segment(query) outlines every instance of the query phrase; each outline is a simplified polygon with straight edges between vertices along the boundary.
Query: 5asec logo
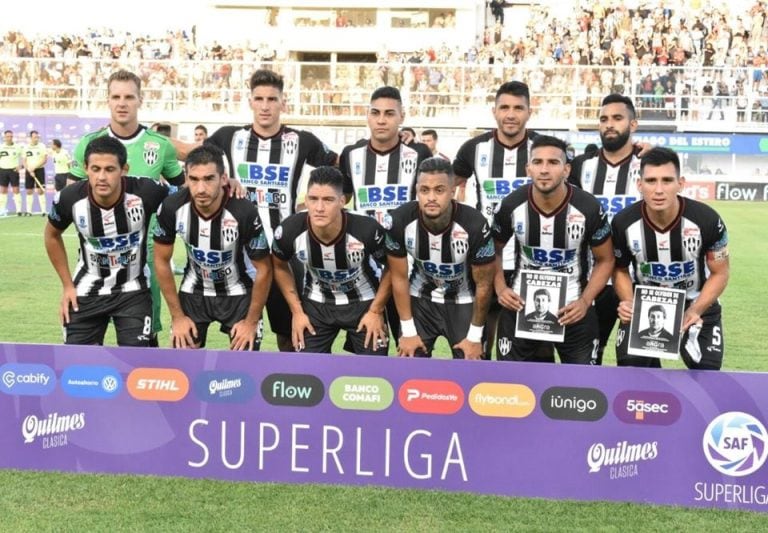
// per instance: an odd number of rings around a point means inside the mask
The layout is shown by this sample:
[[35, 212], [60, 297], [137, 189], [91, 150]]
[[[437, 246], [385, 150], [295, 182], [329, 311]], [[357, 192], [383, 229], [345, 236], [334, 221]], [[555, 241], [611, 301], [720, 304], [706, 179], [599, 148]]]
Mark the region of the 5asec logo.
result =
[[703, 440], [703, 450], [711, 466], [720, 473], [730, 476], [739, 477], [748, 475], [758, 470], [764, 463], [768, 454], [768, 433], [762, 423], [750, 414], [739, 412], [729, 412], [720, 415], [709, 424], [704, 433]]
[[52, 368], [46, 365], [40, 364], [7, 363], [0, 367], [0, 391], [7, 394], [16, 395], [44, 396], [51, 393], [55, 387], [56, 381], [56, 376]]

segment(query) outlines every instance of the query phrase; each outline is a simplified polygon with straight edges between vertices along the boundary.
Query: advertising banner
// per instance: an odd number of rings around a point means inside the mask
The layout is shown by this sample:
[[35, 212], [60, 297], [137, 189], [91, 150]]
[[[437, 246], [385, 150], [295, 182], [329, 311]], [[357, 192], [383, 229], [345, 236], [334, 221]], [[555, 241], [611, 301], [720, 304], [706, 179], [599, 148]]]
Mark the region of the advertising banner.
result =
[[516, 363], [293, 354], [246, 353], [69, 346], [1, 344], [0, 349], [0, 468], [146, 474], [245, 481], [389, 486], [558, 499], [617, 501], [758, 510], [768, 509], [767, 455], [768, 376], [763, 374], [641, 369]]

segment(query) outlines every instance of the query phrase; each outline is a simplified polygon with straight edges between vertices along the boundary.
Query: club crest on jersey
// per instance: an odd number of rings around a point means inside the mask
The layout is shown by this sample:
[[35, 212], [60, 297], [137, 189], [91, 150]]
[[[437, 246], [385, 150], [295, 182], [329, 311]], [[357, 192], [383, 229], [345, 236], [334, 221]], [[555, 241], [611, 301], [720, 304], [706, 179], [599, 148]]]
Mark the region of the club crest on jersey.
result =
[[403, 157], [400, 164], [401, 172], [407, 175], [411, 175], [415, 172], [416, 168], [417, 160], [414, 158], [407, 158]]
[[467, 239], [461, 239], [459, 240], [451, 240], [451, 247], [454, 254], [458, 256], [461, 255], [466, 254], [469, 248]]
[[239, 236], [239, 232], [237, 226], [233, 227], [223, 227], [221, 233], [223, 243], [228, 245], [236, 242]]
[[352, 264], [358, 264], [362, 262], [365, 254], [363, 250], [348, 250], [347, 255], [348, 261]]
[[567, 226], [567, 231], [568, 237], [572, 240], [580, 240], [583, 236], [585, 232], [585, 228], [583, 224], [575, 223], [569, 223]]
[[285, 155], [291, 156], [296, 153], [298, 146], [298, 136], [293, 132], [287, 132], [282, 137], [282, 150]]
[[511, 344], [512, 344], [510, 339], [506, 337], [500, 337], [498, 341], [498, 346], [499, 352], [502, 356], [506, 356], [510, 352], [511, 348]]
[[701, 245], [701, 236], [699, 230], [696, 228], [688, 228], [684, 229], [682, 242], [683, 246], [689, 253], [693, 254], [697, 252]]
[[126, 212], [128, 219], [135, 223], [139, 223], [143, 220], [144, 216], [144, 210], [142, 205], [138, 205], [133, 207], [128, 208]]
[[146, 164], [152, 166], [158, 161], [159, 157], [159, 153], [160, 147], [159, 143], [150, 141], [144, 143], [143, 150], [143, 158]]

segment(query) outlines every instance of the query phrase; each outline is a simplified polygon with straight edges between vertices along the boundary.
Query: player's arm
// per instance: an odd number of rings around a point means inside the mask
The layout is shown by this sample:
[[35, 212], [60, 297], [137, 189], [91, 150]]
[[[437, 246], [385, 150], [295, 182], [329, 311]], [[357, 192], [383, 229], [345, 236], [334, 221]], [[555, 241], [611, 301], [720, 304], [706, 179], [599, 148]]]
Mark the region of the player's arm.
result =
[[196, 348], [198, 334], [195, 324], [183, 311], [177, 291], [171, 265], [171, 260], [173, 256], [174, 245], [161, 242], [155, 239], [154, 245], [154, 264], [157, 281], [161, 291], [166, 301], [172, 320], [170, 333], [171, 339], [171, 346], [175, 348]]
[[246, 317], [232, 326], [230, 348], [232, 350], [252, 350], [256, 336], [259, 322], [266, 302], [273, 276], [271, 259], [269, 255], [257, 259], [251, 258], [251, 262], [256, 272], [251, 293], [251, 299]]
[[600, 244], [592, 246], [591, 250], [594, 258], [594, 263], [589, 281], [578, 298], [558, 311], [561, 325], [566, 326], [577, 322], [583, 319], [595, 299], [605, 286], [613, 273], [615, 260], [612, 241], [609, 237]]
[[363, 316], [360, 321], [357, 328], [357, 333], [365, 329], [366, 333], [364, 343], [364, 347], [372, 346], [377, 349], [379, 341], [386, 342], [388, 334], [385, 324], [384, 315], [387, 301], [390, 299], [392, 292], [391, 273], [388, 267], [383, 272], [377, 292], [367, 311]]
[[272, 262], [274, 279], [281, 291], [292, 314], [292, 344], [297, 351], [303, 350], [304, 346], [304, 332], [308, 330], [310, 334], [315, 335], [315, 331], [308, 316], [303, 310], [292, 271], [290, 269], [288, 262], [272, 254]]
[[176, 138], [168, 138], [176, 151], [176, 155], [178, 160], [182, 161], [186, 161], [187, 155], [195, 148], [201, 145], [201, 143], [190, 143], [182, 141]]
[[426, 347], [417, 332], [413, 318], [408, 278], [408, 264], [407, 257], [396, 257], [389, 254], [388, 263], [391, 274], [393, 296], [401, 324], [401, 336], [398, 343], [398, 352], [399, 356], [413, 357], [420, 350], [426, 351]]
[[482, 337], [484, 327], [494, 288], [495, 273], [497, 264], [495, 260], [486, 264], [472, 265], [472, 275], [475, 285], [475, 299], [473, 305], [473, 312], [470, 326], [466, 336], [462, 341], [452, 347], [455, 349], [462, 350], [466, 359], [481, 359], [483, 354]]
[[634, 296], [632, 279], [631, 278], [628, 267], [616, 265], [613, 274], [613, 285], [619, 302], [618, 309], [618, 316], [622, 323], [626, 323], [630, 322], [633, 314], [633, 302]]
[[508, 309], [514, 311], [519, 311], [523, 309], [524, 303], [518, 294], [512, 288], [508, 286], [505, 278], [503, 266], [503, 250], [506, 243], [494, 239], [495, 253], [495, 261], [494, 284], [495, 291], [499, 304]]
[[693, 301], [684, 314], [682, 330], [685, 331], [692, 325], [701, 322], [701, 316], [710, 306], [714, 304], [725, 289], [727, 285], [730, 271], [729, 258], [727, 247], [720, 250], [707, 252], [706, 259], [706, 263], [710, 272], [709, 276], [702, 286], [699, 297]]
[[79, 310], [76, 289], [74, 285], [69, 267], [68, 259], [66, 249], [62, 237], [63, 230], [57, 228], [49, 222], [46, 225], [44, 233], [44, 241], [47, 254], [50, 261], [60, 279], [63, 289], [59, 312], [59, 316], [63, 325], [69, 324], [70, 319], [69, 314], [70, 308], [76, 312]]
[[67, 185], [80, 181], [86, 178], [84, 158], [84, 154], [87, 143], [85, 138], [81, 138], [73, 153], [69, 175], [67, 179]]

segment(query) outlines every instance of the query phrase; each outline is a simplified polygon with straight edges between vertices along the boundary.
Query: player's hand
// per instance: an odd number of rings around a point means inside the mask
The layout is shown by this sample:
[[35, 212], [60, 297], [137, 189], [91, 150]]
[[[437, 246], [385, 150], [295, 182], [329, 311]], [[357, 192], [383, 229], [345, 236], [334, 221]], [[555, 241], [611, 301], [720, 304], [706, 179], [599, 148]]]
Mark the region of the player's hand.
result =
[[484, 354], [483, 350], [482, 343], [478, 342], [472, 342], [464, 338], [462, 341], [452, 347], [455, 350], [461, 350], [464, 354], [464, 358], [468, 360], [481, 360]]
[[409, 145], [413, 142], [415, 141], [415, 136], [409, 131], [400, 131], [399, 136], [403, 144]]
[[246, 189], [244, 188], [239, 180], [230, 178], [229, 180], [230, 192], [230, 197], [235, 197], [241, 199], [246, 197], [247, 193]]
[[366, 332], [364, 343], [364, 348], [368, 348], [369, 344], [374, 350], [387, 344], [388, 340], [388, 333], [382, 313], [369, 310], [364, 314], [359, 322], [356, 332], [361, 332], [364, 328]]
[[66, 326], [70, 321], [70, 308], [76, 312], [80, 311], [78, 306], [76, 289], [73, 285], [72, 287], [68, 287], [63, 290], [59, 313], [62, 325]]
[[171, 346], [174, 348], [198, 348], [197, 340], [198, 334], [195, 323], [187, 316], [183, 316], [172, 319], [170, 334], [171, 338]]
[[622, 323], [630, 323], [633, 313], [633, 304], [632, 300], [620, 300], [617, 310], [618, 316]]
[[695, 324], [700, 326], [704, 323], [699, 313], [695, 312], [690, 306], [685, 312], [683, 318], [682, 332], [687, 331], [689, 327]]
[[400, 337], [398, 345], [398, 355], [402, 357], [414, 357], [418, 351], [426, 353], [427, 349], [420, 336], [416, 335], [411, 337]]
[[231, 338], [230, 345], [230, 350], [234, 350], [238, 351], [242, 350], [249, 351], [253, 349], [258, 329], [258, 320], [254, 322], [250, 320], [244, 319], [233, 325], [230, 334]]
[[498, 302], [505, 308], [515, 311], [521, 311], [524, 307], [524, 303], [518, 294], [514, 292], [511, 288], [505, 286], [501, 291], [497, 291]]
[[586, 315], [590, 305], [581, 298], [577, 299], [559, 310], [558, 311], [558, 315], [560, 318], [559, 323], [563, 326], [567, 326], [581, 321]]
[[645, 142], [636, 142], [633, 146], [640, 151], [637, 152], [637, 157], [641, 157], [647, 154], [654, 147], [652, 144]]
[[316, 333], [306, 313], [300, 312], [302, 313], [294, 313], [292, 320], [292, 342], [293, 346], [296, 351], [303, 351], [305, 346], [304, 339], [304, 334], [305, 330], [314, 336]]

